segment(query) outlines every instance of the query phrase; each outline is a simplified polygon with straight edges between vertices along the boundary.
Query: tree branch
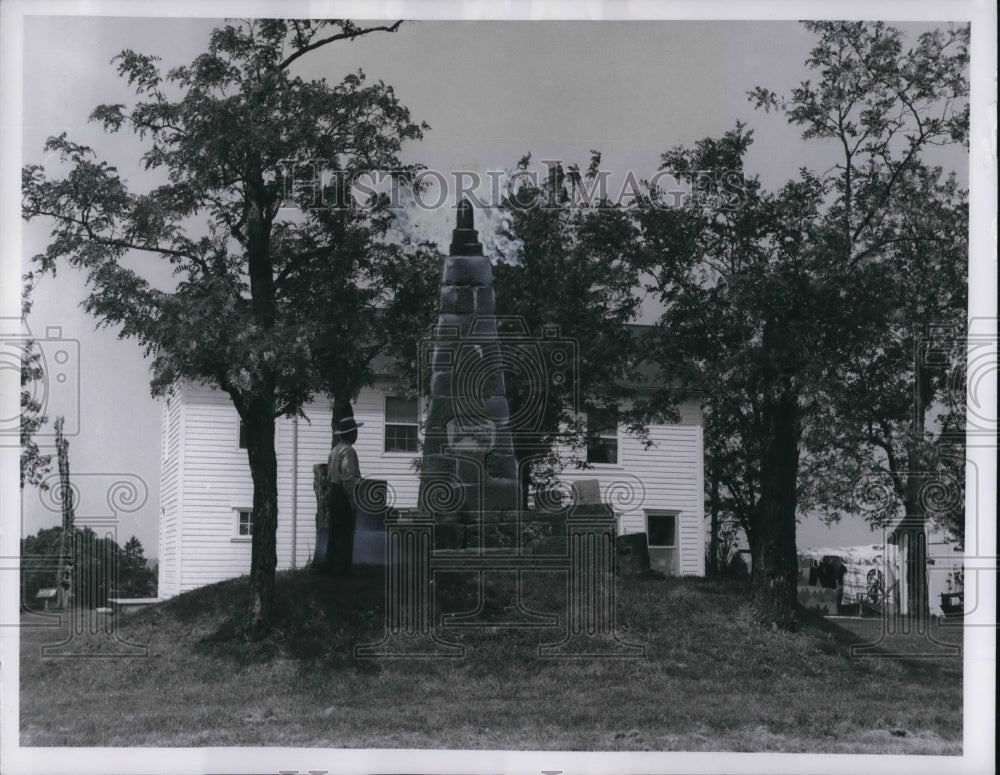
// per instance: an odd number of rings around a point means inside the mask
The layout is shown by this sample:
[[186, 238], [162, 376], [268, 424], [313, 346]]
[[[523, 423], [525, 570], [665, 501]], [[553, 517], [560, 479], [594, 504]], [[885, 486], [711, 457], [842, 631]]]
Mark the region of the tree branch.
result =
[[353, 39], [376, 31], [395, 32], [403, 22], [403, 20], [399, 20], [390, 26], [380, 26], [361, 29], [350, 33], [341, 33], [324, 38], [299, 49], [284, 59], [276, 68], [274, 72], [279, 72], [285, 69], [294, 61], [309, 52], [329, 43], [346, 39]]
[[124, 249], [158, 253], [162, 255], [188, 259], [194, 262], [208, 274], [209, 268], [206, 262], [200, 257], [184, 251], [160, 246], [142, 245], [123, 240], [102, 237], [95, 232], [86, 219], [79, 219], [55, 212], [38, 209], [28, 210], [33, 215], [39, 215], [51, 217], [57, 220], [78, 225], [84, 229], [91, 240], [102, 245]]

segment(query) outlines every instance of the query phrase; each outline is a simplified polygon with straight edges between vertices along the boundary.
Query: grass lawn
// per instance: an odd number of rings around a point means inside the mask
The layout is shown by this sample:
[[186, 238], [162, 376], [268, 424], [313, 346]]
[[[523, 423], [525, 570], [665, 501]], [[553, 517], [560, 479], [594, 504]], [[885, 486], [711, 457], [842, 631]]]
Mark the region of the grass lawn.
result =
[[[119, 641], [105, 632], [81, 634], [55, 650], [68, 656], [42, 656], [42, 646], [66, 640], [68, 627], [39, 627], [40, 615], [25, 614], [21, 624], [21, 746], [258, 746], [547, 750], [762, 751], [960, 755], [962, 744], [962, 659], [919, 655], [932, 646], [923, 634], [894, 635], [881, 641], [871, 656], [851, 657], [850, 646], [880, 641], [880, 621], [806, 619], [794, 635], [758, 628], [747, 620], [743, 585], [697, 579], [625, 579], [618, 584], [618, 631], [622, 639], [647, 646], [645, 659], [541, 659], [536, 646], [559, 639], [560, 629], [448, 628], [442, 634], [467, 646], [463, 659], [356, 660], [353, 646], [378, 640], [383, 632], [382, 578], [370, 571], [339, 584], [300, 570], [278, 574], [276, 628], [268, 639], [249, 644], [240, 637], [238, 623], [246, 597], [245, 578], [206, 587], [118, 619], [112, 627]], [[556, 576], [533, 575], [524, 596], [534, 610], [559, 611], [563, 584]], [[437, 581], [440, 611], [468, 611], [476, 596], [468, 579], [444, 576]], [[486, 616], [503, 614], [510, 590], [493, 587], [485, 599]], [[934, 639], [961, 644], [962, 628], [932, 628]], [[147, 646], [147, 657], [128, 657], [122, 639]]]

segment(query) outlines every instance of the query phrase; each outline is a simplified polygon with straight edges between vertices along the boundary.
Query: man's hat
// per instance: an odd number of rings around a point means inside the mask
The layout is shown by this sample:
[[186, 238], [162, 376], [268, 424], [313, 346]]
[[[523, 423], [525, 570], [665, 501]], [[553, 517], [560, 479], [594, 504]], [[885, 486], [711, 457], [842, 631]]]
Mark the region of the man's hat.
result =
[[364, 425], [364, 423], [356, 423], [355, 418], [352, 416], [341, 419], [339, 422], [337, 430], [333, 431], [334, 435], [346, 435]]

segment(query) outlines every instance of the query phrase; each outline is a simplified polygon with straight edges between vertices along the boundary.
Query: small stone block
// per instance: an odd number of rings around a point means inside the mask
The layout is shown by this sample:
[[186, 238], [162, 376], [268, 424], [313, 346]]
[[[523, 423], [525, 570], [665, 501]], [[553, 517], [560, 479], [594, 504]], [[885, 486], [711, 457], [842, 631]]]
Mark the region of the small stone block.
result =
[[454, 368], [456, 356], [456, 346], [454, 342], [444, 342], [436, 344], [432, 351], [431, 362], [432, 370], [438, 371], [445, 370], [450, 370]]
[[438, 550], [443, 549], [455, 549], [464, 547], [464, 526], [453, 524], [446, 522], [439, 522], [435, 524], [434, 533], [434, 549]]
[[493, 451], [499, 454], [513, 454], [513, 446], [511, 432], [505, 428], [500, 428], [495, 433]]
[[476, 313], [476, 292], [484, 289], [465, 286], [448, 285], [442, 287], [440, 298], [440, 313], [465, 315]]
[[507, 510], [501, 510], [485, 509], [480, 514], [480, 522], [483, 524], [493, 524], [501, 522], [510, 521], [511, 517], [511, 511]]
[[495, 297], [493, 287], [478, 287], [474, 289], [475, 294], [474, 297], [475, 311], [478, 316], [493, 316], [495, 313]]
[[442, 516], [456, 514], [462, 508], [464, 495], [463, 487], [451, 479], [442, 477], [438, 478], [428, 477], [421, 482], [418, 501], [418, 508], [434, 515], [435, 520], [440, 520]]
[[475, 337], [488, 337], [492, 338], [497, 336], [497, 325], [495, 315], [482, 315], [476, 317], [471, 323], [469, 330], [470, 334]]
[[518, 481], [511, 479], [491, 479], [487, 480], [484, 496], [484, 508], [492, 510], [498, 509], [505, 510], [512, 510], [517, 508], [519, 504], [519, 490]]
[[445, 371], [434, 371], [431, 376], [430, 391], [432, 398], [449, 398], [452, 394], [452, 374]]
[[485, 398], [494, 397], [505, 397], [505, 386], [502, 365], [497, 367], [490, 369], [488, 373], [484, 374], [479, 381], [480, 395]]
[[475, 456], [476, 460], [465, 456], [456, 458], [457, 471], [458, 479], [464, 483], [479, 483], [485, 480], [485, 463], [482, 459], [482, 456]]
[[454, 458], [450, 456], [442, 454], [429, 454], [424, 456], [423, 461], [423, 479], [430, 480], [437, 476], [444, 478], [449, 478], [455, 475], [456, 471], [456, 462]]
[[457, 347], [455, 362], [455, 370], [461, 372], [466, 371], [474, 373], [483, 369], [487, 351], [481, 344], [474, 342], [465, 342]]
[[454, 417], [453, 406], [452, 400], [447, 397], [436, 396], [432, 398], [429, 405], [426, 426], [429, 432], [433, 429], [438, 429], [443, 432], [446, 427], [448, 421]]
[[650, 571], [651, 567], [646, 533], [636, 533], [632, 534], [621, 535], [616, 538], [616, 562], [619, 573], [624, 576], [641, 575]]
[[423, 449], [425, 455], [440, 454], [446, 452], [448, 447], [446, 434], [437, 429], [432, 433], [430, 428], [424, 438]]
[[516, 525], [508, 523], [497, 523], [484, 527], [482, 545], [482, 549], [498, 549], [515, 548], [517, 545], [518, 533]]
[[482, 497], [483, 489], [479, 482], [468, 482], [463, 480], [460, 486], [461, 490], [461, 505], [459, 510], [464, 511], [478, 512], [482, 507]]
[[[468, 395], [463, 391], [457, 391], [452, 395], [453, 401], [453, 417], [459, 428], [466, 430], [471, 430], [483, 426], [487, 416], [481, 399], [474, 395]], [[468, 386], [459, 384], [458, 383], [457, 387], [464, 388]]]
[[486, 457], [485, 463], [487, 472], [489, 476], [495, 478], [516, 479], [517, 473], [517, 464], [516, 459], [513, 455], [491, 452]]
[[438, 341], [442, 341], [446, 344], [450, 343], [460, 338], [461, 334], [461, 321], [457, 319], [457, 316], [450, 314], [441, 314], [439, 317], [434, 330], [434, 339]]
[[509, 418], [509, 408], [506, 398], [502, 396], [492, 396], [485, 399], [485, 408], [486, 414], [490, 419], [499, 424], [506, 422]]
[[598, 479], [587, 479], [577, 481], [572, 483], [572, 487], [574, 495], [574, 501], [577, 505], [586, 504], [601, 504], [600, 486]]
[[469, 524], [464, 526], [464, 547], [469, 548], [474, 547], [478, 548], [481, 544], [482, 528], [480, 524]]
[[473, 315], [464, 315], [441, 313], [438, 318], [438, 321], [435, 328], [435, 338], [439, 339], [446, 338], [460, 338], [468, 335], [473, 322]]
[[493, 280], [492, 271], [489, 259], [483, 256], [450, 256], [445, 259], [443, 278], [443, 285], [468, 285], [483, 286], [492, 285]]

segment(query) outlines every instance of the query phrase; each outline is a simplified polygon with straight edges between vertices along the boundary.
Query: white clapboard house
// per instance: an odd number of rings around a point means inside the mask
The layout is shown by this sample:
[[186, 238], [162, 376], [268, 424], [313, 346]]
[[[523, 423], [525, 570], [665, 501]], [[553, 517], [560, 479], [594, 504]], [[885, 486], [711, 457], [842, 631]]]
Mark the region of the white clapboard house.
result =
[[[159, 543], [159, 596], [163, 598], [250, 572], [252, 484], [238, 416], [226, 393], [201, 385], [184, 383], [164, 402]], [[621, 428], [601, 429], [600, 440], [586, 451], [594, 467], [580, 470], [568, 466], [561, 478], [566, 486], [579, 479], [598, 479], [603, 499], [618, 513], [618, 533], [647, 532], [652, 564], [661, 571], [675, 575], [704, 575], [703, 427], [700, 401], [693, 397], [681, 403], [679, 422], [649, 428], [650, 447]], [[331, 446], [331, 412], [328, 402], [321, 398], [305, 408], [307, 419], [278, 419], [276, 433], [279, 520], [277, 536], [278, 570], [305, 566], [314, 552], [316, 503], [313, 487], [313, 465], [325, 462]], [[386, 372], [371, 387], [363, 390], [353, 408], [356, 419], [364, 424], [356, 444], [363, 477], [388, 481], [390, 505], [403, 509], [417, 507], [418, 473], [414, 470], [419, 430], [418, 400], [397, 396], [398, 382]]]

